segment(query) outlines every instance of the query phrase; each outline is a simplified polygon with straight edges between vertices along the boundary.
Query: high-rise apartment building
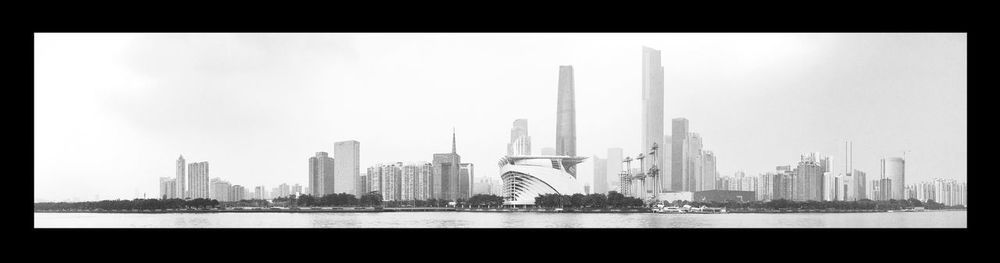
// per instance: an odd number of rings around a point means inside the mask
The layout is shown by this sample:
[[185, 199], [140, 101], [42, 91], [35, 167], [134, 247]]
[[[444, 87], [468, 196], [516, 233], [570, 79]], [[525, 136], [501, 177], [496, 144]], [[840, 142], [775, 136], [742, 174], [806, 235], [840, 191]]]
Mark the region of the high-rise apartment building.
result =
[[335, 183], [335, 159], [329, 157], [327, 152], [316, 152], [315, 156], [309, 158], [309, 183], [310, 195], [318, 198], [328, 194], [333, 194]]
[[[716, 158], [715, 154], [711, 151], [703, 151], [703, 157], [702, 180], [701, 187], [699, 191], [716, 190], [714, 182], [718, 176]], [[757, 200], [761, 200], [759, 197]]]
[[823, 198], [822, 184], [823, 186], [823, 167], [817, 162], [816, 158], [808, 158], [803, 156], [794, 171], [795, 181], [795, 193], [792, 200], [797, 201], [821, 201]]
[[245, 194], [247, 190], [246, 188], [240, 185], [232, 185], [230, 191], [230, 196], [228, 199], [232, 201], [238, 201], [248, 199], [246, 195]]
[[188, 164], [187, 172], [188, 172], [188, 197], [193, 199], [202, 198], [209, 198], [209, 167], [208, 162], [197, 162]]
[[513, 122], [513, 126], [511, 130], [511, 134], [510, 141], [507, 146], [507, 155], [531, 155], [531, 139], [528, 133], [528, 126], [527, 119], [518, 119]]
[[[660, 51], [655, 49], [643, 46], [642, 49], [642, 107], [641, 118], [642, 122], [641, 133], [642, 138], [640, 151], [647, 154], [651, 151], [652, 145], [656, 144], [660, 149], [658, 153], [668, 149], [664, 147], [664, 70], [661, 64], [661, 60]], [[643, 167], [651, 167], [654, 165], [663, 172], [665, 157], [658, 154], [657, 159], [649, 158], [643, 158]], [[659, 186], [665, 186], [664, 180], [668, 176], [661, 176], [657, 179]]]
[[176, 184], [175, 179], [168, 177], [161, 177], [159, 181], [160, 198], [165, 199], [169, 199], [176, 198]]
[[333, 188], [326, 193], [343, 193], [352, 194], [360, 197], [362, 193], [356, 189], [360, 178], [360, 142], [352, 140], [335, 142], [334, 149], [333, 183]]
[[212, 178], [210, 181], [210, 189], [209, 198], [216, 200], [220, 202], [234, 201], [229, 199], [231, 195], [230, 191], [232, 186], [230, 183], [219, 178]]
[[175, 179], [175, 193], [174, 197], [177, 198], [183, 199], [187, 197], [186, 185], [185, 180], [186, 175], [185, 171], [186, 165], [185, 160], [182, 155], [181, 155], [176, 162], [176, 167], [175, 165], [176, 170]]

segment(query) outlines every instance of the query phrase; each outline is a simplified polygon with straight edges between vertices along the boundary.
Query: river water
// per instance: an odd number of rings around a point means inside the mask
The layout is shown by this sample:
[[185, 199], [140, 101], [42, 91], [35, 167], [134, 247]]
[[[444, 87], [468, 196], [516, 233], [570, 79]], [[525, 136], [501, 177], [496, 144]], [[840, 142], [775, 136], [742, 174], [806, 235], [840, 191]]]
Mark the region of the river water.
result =
[[212, 213], [194, 214], [176, 213], [154, 214], [76, 213], [34, 213], [34, 227], [39, 228], [967, 228], [967, 211], [930, 211], [923, 212], [867, 213], [805, 213], [771, 214], [670, 214], [635, 213], [623, 214], [569, 213], [437, 212], [330, 213]]

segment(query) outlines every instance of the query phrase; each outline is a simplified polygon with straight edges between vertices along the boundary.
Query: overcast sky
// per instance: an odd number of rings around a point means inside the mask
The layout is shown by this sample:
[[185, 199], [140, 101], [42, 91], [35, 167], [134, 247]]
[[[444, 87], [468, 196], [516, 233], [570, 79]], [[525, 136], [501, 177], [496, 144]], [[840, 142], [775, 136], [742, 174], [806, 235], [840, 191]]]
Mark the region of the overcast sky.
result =
[[[475, 177], [498, 177], [497, 160], [505, 153], [513, 120], [528, 118], [533, 153], [554, 145], [558, 66], [574, 66], [578, 155], [606, 157], [607, 147], [622, 147], [627, 155], [637, 155], [640, 143], [641, 63], [642, 45], [661, 50], [665, 76], [665, 131], [670, 131], [670, 118], [686, 117], [691, 131], [702, 134], [704, 149], [716, 152], [719, 172], [728, 177], [740, 169], [754, 175], [798, 162], [799, 155], [810, 151], [833, 155], [837, 174], [843, 172], [843, 140], [854, 140], [854, 167], [877, 177], [881, 156], [901, 156], [907, 150], [906, 184], [937, 177], [967, 180], [967, 57], [966, 34], [36, 34], [34, 48], [34, 188], [36, 200], [133, 198], [137, 195], [158, 196], [158, 177], [174, 177], [174, 162], [180, 154], [189, 162], [209, 161], [211, 176], [246, 186], [265, 185], [269, 190], [281, 183], [307, 185], [308, 158], [318, 151], [333, 152], [334, 141], [360, 140], [362, 170], [375, 163], [431, 161], [433, 153], [450, 152], [452, 127], [457, 130], [457, 149], [463, 161], [476, 164]], [[592, 183], [592, 162], [579, 167], [581, 180]]]

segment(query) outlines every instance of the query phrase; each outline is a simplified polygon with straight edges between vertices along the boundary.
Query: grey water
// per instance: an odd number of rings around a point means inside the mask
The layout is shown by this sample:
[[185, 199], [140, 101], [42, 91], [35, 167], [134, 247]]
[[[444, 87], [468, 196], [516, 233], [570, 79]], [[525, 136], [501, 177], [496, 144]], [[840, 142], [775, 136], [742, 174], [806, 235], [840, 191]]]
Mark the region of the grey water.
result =
[[930, 211], [923, 212], [867, 213], [813, 213], [757, 214], [738, 213], [724, 214], [668, 214], [634, 213], [625, 214], [571, 213], [450, 212], [394, 212], [372, 213], [173, 213], [155, 214], [101, 213], [34, 213], [34, 228], [967, 228], [967, 211]]

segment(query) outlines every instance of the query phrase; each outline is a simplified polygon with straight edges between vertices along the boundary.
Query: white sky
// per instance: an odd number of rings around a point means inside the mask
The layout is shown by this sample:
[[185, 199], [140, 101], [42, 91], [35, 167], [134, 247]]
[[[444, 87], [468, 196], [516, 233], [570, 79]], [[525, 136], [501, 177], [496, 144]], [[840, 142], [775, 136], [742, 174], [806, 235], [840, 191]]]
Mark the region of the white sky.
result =
[[[877, 177], [880, 157], [907, 154], [907, 184], [936, 177], [967, 179], [967, 55], [965, 34], [35, 34], [35, 138], [34, 188], [36, 200], [132, 198], [158, 195], [158, 177], [174, 177], [174, 162], [181, 153], [189, 162], [210, 161], [210, 175], [246, 186], [263, 185], [270, 189], [281, 183], [307, 185], [307, 159], [318, 151], [333, 152], [334, 141], [360, 140], [362, 169], [376, 163], [430, 161], [433, 153], [450, 152], [452, 126], [457, 129], [458, 151], [463, 161], [476, 164], [476, 177], [498, 177], [496, 161], [505, 153], [513, 120], [527, 118], [534, 153], [554, 145], [558, 66], [573, 65], [575, 73], [578, 155], [606, 157], [607, 147], [622, 147], [629, 156], [640, 151], [641, 46], [661, 49], [665, 76], [665, 132], [673, 117], [689, 118], [691, 131], [702, 134], [705, 149], [714, 151], [723, 177], [744, 169], [750, 176], [796, 162], [801, 153], [818, 152], [834, 156], [838, 174], [843, 170], [843, 139], [854, 140], [854, 167]], [[592, 183], [592, 163], [586, 162], [579, 168], [581, 179]]]

